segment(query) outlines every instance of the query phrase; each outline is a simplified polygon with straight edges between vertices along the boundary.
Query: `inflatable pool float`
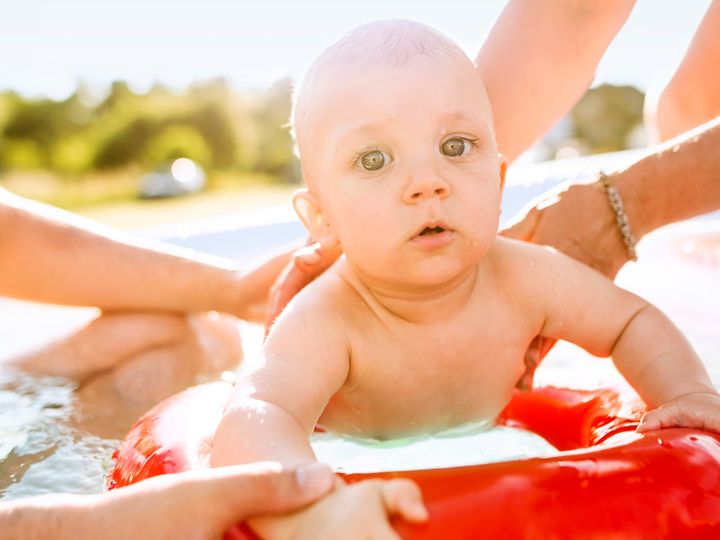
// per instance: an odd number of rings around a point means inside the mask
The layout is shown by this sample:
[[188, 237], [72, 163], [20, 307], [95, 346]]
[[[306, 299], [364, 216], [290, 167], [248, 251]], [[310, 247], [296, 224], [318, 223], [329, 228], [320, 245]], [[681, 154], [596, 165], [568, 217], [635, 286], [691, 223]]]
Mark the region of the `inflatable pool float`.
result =
[[[371, 477], [408, 477], [420, 485], [431, 519], [420, 526], [397, 521], [395, 526], [403, 538], [422, 539], [502, 538], [507, 539], [656, 539], [667, 538], [720, 539], [720, 436], [700, 431], [675, 428], [640, 434], [633, 433], [644, 407], [635, 394], [607, 389], [590, 390], [544, 387], [516, 394], [502, 415], [499, 423], [524, 428], [539, 434], [561, 451], [553, 456], [479, 465], [417, 471], [343, 475], [349, 483]], [[115, 466], [107, 481], [111, 490], [155, 476], [207, 466], [211, 439], [232, 387], [226, 383], [212, 383], [191, 388], [160, 403], [136, 423], [115, 455]], [[225, 534], [229, 539], [247, 539], [256, 537], [241, 523]]]

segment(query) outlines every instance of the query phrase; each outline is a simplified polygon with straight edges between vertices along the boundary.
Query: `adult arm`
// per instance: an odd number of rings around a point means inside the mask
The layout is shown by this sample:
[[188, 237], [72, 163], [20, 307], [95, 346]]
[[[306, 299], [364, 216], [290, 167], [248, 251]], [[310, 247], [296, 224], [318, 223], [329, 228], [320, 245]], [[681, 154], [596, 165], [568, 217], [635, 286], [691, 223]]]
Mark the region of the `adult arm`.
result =
[[252, 515], [289, 512], [309, 504], [332, 489], [334, 477], [327, 467], [317, 464], [306, 464], [294, 469], [281, 469], [278, 464], [259, 464], [201, 470], [153, 478], [129, 487], [98, 495], [53, 495], [0, 503], [0, 529], [5, 540], [64, 540], [145, 538], [152, 539], [178, 538], [217, 539], [232, 525]]
[[476, 58], [476, 66], [483, 79], [493, 111], [499, 151], [512, 161], [551, 128], [576, 102], [585, 92], [592, 82], [598, 64], [608, 46], [629, 15], [634, 5], [634, 0], [611, 0], [603, 3], [590, 0], [511, 0], [496, 22]]
[[[648, 155], [625, 169], [608, 174], [608, 179], [620, 192], [633, 234], [638, 241], [646, 234], [664, 225], [697, 216], [720, 208], [720, 161], [717, 157], [720, 146], [720, 117], [653, 149]], [[512, 220], [502, 234], [509, 237], [552, 246], [612, 278], [628, 259], [614, 216], [605, 193], [598, 182], [587, 184], [564, 185], [541, 196], [531, 203]]]
[[655, 131], [654, 135], [660, 141], [665, 141], [699, 125], [720, 114], [720, 74], [717, 68], [720, 63], [720, 40], [718, 36], [718, 28], [720, 24], [720, 0], [713, 0], [698, 28], [680, 66], [656, 100], [651, 97], [646, 99], [646, 124], [650, 132]]
[[95, 306], [105, 310], [149, 310], [190, 312], [214, 310], [230, 313], [243, 318], [258, 317], [255, 305], [265, 303], [269, 287], [289, 258], [289, 253], [276, 257], [254, 272], [242, 273], [236, 269], [205, 260], [193, 252], [131, 238], [96, 223], [57, 209], [21, 198], [0, 189], [0, 295], [58, 304]]

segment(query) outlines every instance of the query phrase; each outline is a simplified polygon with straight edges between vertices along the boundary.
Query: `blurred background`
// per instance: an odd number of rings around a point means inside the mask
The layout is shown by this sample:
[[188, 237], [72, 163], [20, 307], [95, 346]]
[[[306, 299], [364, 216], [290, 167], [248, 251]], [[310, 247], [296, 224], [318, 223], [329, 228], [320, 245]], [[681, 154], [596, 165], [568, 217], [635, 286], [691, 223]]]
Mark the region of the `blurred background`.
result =
[[[368, 20], [391, 17], [409, 18], [435, 26], [452, 38], [473, 58], [506, 2], [499, 0], [424, 2], [367, 0], [361, 3], [221, 0], [189, 1], [139, 0], [27, 0], [6, 5], [0, 24], [0, 186], [16, 193], [82, 213], [120, 227], [250, 208], [286, 201], [301, 178], [286, 126], [292, 89], [317, 53], [349, 29]], [[675, 70], [710, 1], [638, 0], [632, 15], [603, 58], [592, 87], [567, 116], [520, 161], [529, 162], [641, 147], [647, 142], [642, 116], [645, 94], [664, 84]]]

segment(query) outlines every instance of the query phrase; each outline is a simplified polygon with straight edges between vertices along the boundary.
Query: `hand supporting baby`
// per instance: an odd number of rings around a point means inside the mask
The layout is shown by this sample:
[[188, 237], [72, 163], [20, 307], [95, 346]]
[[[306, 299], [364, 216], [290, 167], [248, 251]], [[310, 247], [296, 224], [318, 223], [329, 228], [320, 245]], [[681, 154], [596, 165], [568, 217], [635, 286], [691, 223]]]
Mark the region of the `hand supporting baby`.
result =
[[310, 538], [317, 540], [352, 539], [394, 540], [399, 538], [388, 521], [388, 517], [397, 516], [409, 522], [418, 523], [426, 521], [429, 515], [423, 504], [421, 493], [417, 485], [407, 479], [393, 479], [391, 480], [368, 480], [350, 485], [339, 482], [337, 488], [327, 496], [309, 507], [281, 517], [265, 517], [252, 520], [250, 525], [264, 538], [275, 540]]

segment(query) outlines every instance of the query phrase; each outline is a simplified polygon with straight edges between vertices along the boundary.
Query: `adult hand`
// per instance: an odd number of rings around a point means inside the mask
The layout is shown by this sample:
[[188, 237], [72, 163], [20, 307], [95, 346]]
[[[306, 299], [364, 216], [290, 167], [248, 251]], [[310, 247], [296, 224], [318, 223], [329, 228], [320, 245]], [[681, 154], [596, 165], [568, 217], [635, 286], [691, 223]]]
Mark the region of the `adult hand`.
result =
[[233, 299], [233, 308], [230, 312], [240, 318], [248, 321], [261, 323], [265, 321], [270, 299], [270, 292], [273, 285], [290, 262], [297, 246], [293, 246], [276, 255], [271, 257], [248, 271], [240, 271], [235, 273], [235, 278], [228, 293]]
[[507, 237], [551, 246], [599, 271], [612, 279], [629, 258], [616, 224], [614, 215], [601, 184], [594, 182], [587, 184], [563, 184], [535, 199], [507, 224], [500, 234]]
[[[534, 200], [507, 224], [500, 234], [507, 237], [551, 246], [599, 271], [612, 279], [628, 259], [627, 255], [616, 225], [615, 218], [603, 188], [598, 182], [587, 184], [563, 184]], [[556, 340], [539, 336], [530, 343], [524, 358], [526, 371], [517, 384], [518, 389], [526, 391], [532, 388], [534, 373], [543, 358], [555, 344]]]
[[[368, 480], [348, 485], [339, 485], [331, 494], [304, 510], [282, 518], [284, 529], [292, 531], [290, 535], [294, 539], [333, 540], [340, 538], [347, 540], [363, 539], [384, 540], [400, 540], [400, 537], [391, 525], [390, 518], [394, 517], [413, 523], [421, 523], [428, 520], [428, 513], [423, 503], [421, 491], [415, 483], [406, 479], [396, 478], [388, 480]], [[263, 537], [276, 538], [286, 536], [275, 525], [266, 523], [265, 529], [261, 529]]]
[[[279, 463], [257, 463], [256, 464], [206, 469], [156, 477], [107, 494], [77, 497], [81, 501], [90, 499], [91, 503], [84, 502], [59, 511], [56, 519], [44, 519], [39, 515], [35, 517], [36, 526], [48, 526], [52, 522], [56, 528], [53, 533], [36, 537], [66, 538], [87, 539], [103, 538], [108, 539], [143, 538], [147, 539], [190, 538], [197, 540], [219, 539], [227, 529], [236, 523], [256, 515], [285, 513], [307, 505], [330, 491], [336, 479], [328, 467], [315, 463], [304, 464], [293, 470], [282, 470]], [[11, 527], [9, 538], [27, 538], [28, 531], [19, 531], [15, 537]]]
[[325, 244], [318, 242], [310, 242], [306, 246], [296, 251], [271, 288], [265, 327], [266, 334], [277, 317], [294, 296], [331, 266], [339, 257], [342, 253], [339, 243]]

